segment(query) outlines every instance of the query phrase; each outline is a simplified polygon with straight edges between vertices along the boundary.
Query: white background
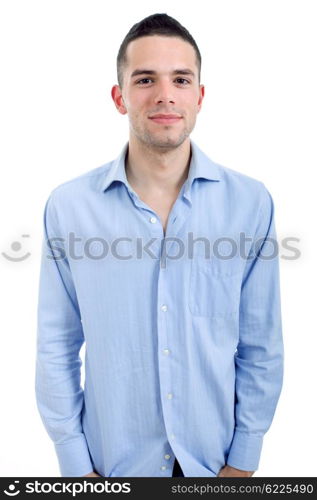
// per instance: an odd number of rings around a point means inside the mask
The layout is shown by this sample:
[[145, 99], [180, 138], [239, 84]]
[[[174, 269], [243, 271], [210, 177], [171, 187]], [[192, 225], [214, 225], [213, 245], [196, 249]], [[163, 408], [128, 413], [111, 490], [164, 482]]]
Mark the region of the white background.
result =
[[[53, 445], [44, 428], [36, 407], [34, 388], [37, 299], [44, 204], [52, 189], [63, 182], [116, 158], [128, 137], [128, 119], [117, 112], [111, 99], [110, 89], [116, 82], [116, 56], [120, 43], [132, 25], [148, 15], [164, 11], [179, 20], [194, 36], [202, 54], [202, 81], [205, 85], [206, 94], [192, 138], [214, 161], [263, 181], [271, 193], [275, 202], [278, 239], [288, 236], [299, 237], [300, 258], [294, 261], [280, 260], [285, 362], [284, 385], [272, 425], [265, 437], [259, 469], [254, 476], [316, 476], [316, 364], [317, 352], [316, 254], [317, 106], [316, 92], [317, 2], [307, 0], [222, 0], [199, 2], [138, 0], [114, 2], [103, 0], [9, 0], [0, 2], [0, 55], [1, 73], [0, 108], [1, 220], [0, 251], [16, 257], [30, 252], [30, 256], [22, 262], [11, 262], [0, 254], [1, 311], [1, 351], [0, 476], [60, 476]], [[20, 252], [12, 250], [11, 245], [15, 240], [23, 244]]]

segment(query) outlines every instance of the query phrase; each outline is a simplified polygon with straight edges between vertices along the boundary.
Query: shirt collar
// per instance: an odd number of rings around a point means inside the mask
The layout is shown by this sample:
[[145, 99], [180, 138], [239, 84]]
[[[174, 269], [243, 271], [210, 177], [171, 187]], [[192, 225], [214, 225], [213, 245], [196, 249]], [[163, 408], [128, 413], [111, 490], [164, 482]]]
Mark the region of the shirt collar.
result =
[[[210, 159], [196, 144], [192, 139], [191, 142], [191, 160], [187, 179], [184, 185], [184, 194], [188, 193], [190, 198], [190, 189], [193, 182], [196, 178], [202, 178], [214, 181], [220, 181], [221, 179], [219, 166]], [[129, 142], [127, 142], [122, 149], [119, 155], [112, 163], [111, 167], [107, 172], [105, 176], [102, 180], [101, 187], [102, 191], [105, 191], [114, 181], [118, 181], [124, 183], [129, 191], [133, 193], [134, 192], [126, 177], [125, 164], [126, 152], [127, 154]]]

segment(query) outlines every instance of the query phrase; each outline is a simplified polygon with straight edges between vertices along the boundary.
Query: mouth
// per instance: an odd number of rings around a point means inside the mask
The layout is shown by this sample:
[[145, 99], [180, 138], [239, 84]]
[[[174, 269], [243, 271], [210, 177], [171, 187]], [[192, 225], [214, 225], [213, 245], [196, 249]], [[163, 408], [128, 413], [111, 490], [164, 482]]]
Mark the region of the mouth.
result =
[[173, 114], [165, 114], [167, 115], [162, 114], [159, 114], [148, 117], [154, 122], [160, 124], [166, 124], [168, 125], [179, 122], [182, 118], [181, 116]]

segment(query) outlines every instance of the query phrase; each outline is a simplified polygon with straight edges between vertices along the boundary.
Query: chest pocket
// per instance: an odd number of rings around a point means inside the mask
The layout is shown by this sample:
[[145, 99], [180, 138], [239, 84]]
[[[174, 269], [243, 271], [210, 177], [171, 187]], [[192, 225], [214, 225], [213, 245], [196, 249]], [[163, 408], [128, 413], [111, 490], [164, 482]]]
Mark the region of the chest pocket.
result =
[[192, 258], [190, 278], [189, 303], [189, 308], [192, 314], [196, 316], [205, 316], [217, 318], [227, 318], [236, 314], [239, 310], [240, 299], [241, 277], [240, 267], [236, 259], [230, 259], [226, 260], [213, 257], [209, 259], [199, 255]]

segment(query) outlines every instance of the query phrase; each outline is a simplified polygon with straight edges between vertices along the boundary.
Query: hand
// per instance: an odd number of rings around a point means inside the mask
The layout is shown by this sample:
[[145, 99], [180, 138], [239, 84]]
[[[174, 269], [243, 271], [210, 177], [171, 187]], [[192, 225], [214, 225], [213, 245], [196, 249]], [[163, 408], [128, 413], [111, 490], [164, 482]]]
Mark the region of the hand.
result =
[[235, 468], [228, 465], [224, 465], [220, 470], [217, 476], [218, 477], [251, 477], [254, 473], [254, 471], [246, 471]]
[[94, 472], [92, 472], [88, 474], [83, 476], [84, 477], [101, 477], [100, 475], [93, 471]]

